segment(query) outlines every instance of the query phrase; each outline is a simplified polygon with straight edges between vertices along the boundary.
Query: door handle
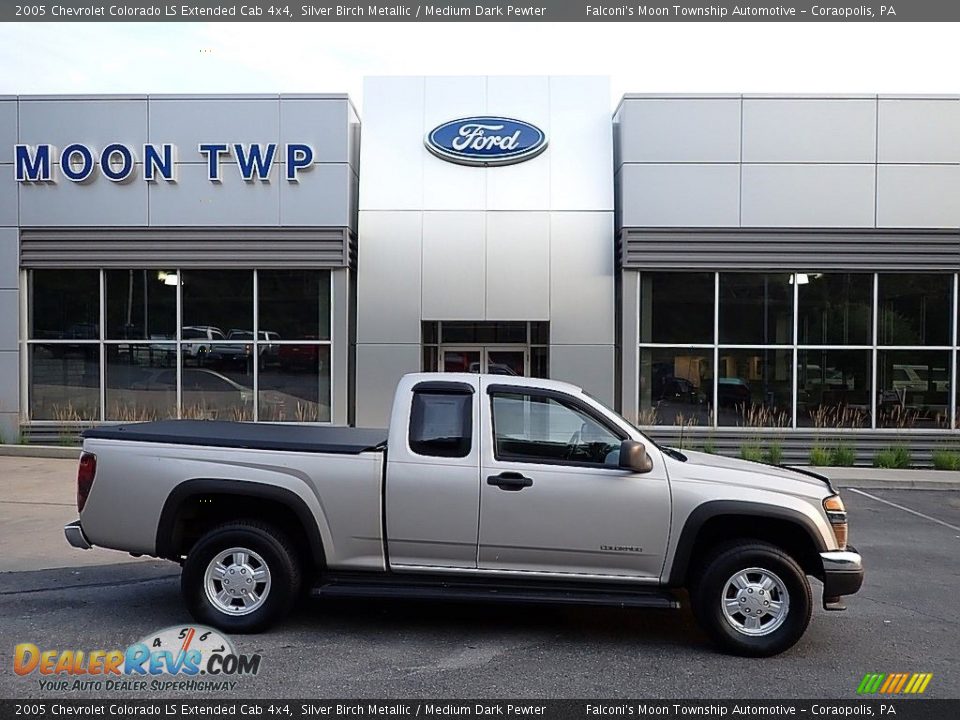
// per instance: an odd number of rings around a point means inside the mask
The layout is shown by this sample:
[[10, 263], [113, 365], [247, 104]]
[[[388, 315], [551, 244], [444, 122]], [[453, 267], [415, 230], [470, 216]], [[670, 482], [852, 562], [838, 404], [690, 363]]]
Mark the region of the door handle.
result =
[[518, 491], [526, 487], [532, 486], [533, 480], [516, 472], [504, 472], [498, 475], [492, 475], [487, 478], [487, 484], [497, 486], [504, 490], [511, 491]]

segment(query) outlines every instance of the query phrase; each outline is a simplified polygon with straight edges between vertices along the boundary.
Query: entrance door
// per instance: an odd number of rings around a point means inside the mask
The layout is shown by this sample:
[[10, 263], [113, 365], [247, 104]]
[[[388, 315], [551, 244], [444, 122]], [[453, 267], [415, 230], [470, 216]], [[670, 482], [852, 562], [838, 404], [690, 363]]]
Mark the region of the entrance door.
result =
[[442, 353], [440, 366], [443, 372], [459, 372], [482, 373], [517, 376], [527, 376], [529, 372], [529, 356], [527, 348], [493, 347], [479, 346], [481, 347], [446, 347], [442, 349]]

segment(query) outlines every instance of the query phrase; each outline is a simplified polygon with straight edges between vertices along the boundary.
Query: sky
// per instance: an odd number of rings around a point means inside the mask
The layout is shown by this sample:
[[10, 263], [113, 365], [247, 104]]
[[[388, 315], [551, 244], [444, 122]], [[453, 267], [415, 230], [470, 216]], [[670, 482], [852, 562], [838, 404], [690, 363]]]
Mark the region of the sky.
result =
[[558, 74], [597, 74], [610, 76], [612, 103], [626, 92], [710, 92], [960, 94], [957, 54], [958, 23], [583, 23], [67, 23], [0, 24], [0, 94], [93, 93], [346, 92], [362, 108], [362, 82], [365, 75]]

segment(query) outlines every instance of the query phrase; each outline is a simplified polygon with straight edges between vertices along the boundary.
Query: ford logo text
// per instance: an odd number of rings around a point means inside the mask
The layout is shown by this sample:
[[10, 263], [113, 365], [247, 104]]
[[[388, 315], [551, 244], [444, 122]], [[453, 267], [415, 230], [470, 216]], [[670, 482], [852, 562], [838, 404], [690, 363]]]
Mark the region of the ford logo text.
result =
[[443, 160], [464, 165], [485, 166], [508, 165], [528, 160], [540, 154], [548, 146], [544, 132], [532, 124], [509, 118], [484, 116], [458, 119], [441, 124], [428, 133], [425, 138], [425, 145], [430, 152]]

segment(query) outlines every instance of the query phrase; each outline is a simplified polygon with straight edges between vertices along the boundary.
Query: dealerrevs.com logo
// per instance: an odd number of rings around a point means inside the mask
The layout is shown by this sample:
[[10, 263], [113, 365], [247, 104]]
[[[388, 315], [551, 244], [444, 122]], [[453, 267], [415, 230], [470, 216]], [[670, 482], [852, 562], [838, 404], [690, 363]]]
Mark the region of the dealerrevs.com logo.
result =
[[238, 654], [231, 640], [212, 628], [192, 625], [170, 627], [148, 635], [125, 649], [66, 650], [42, 649], [34, 643], [19, 643], [14, 650], [14, 672], [21, 677], [36, 677], [41, 690], [58, 692], [89, 691], [231, 691], [238, 685], [236, 677], [256, 675], [260, 669], [261, 655]]

